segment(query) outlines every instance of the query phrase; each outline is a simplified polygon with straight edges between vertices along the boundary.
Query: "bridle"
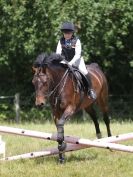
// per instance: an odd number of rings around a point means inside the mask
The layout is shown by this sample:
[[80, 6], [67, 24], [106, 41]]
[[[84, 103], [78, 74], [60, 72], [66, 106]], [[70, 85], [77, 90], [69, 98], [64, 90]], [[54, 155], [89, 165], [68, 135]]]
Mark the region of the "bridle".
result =
[[[48, 98], [49, 98], [56, 93], [56, 92], [58, 88], [61, 84], [63, 82], [64, 80], [64, 82], [59, 94], [55, 97], [58, 98], [62, 92], [64, 87], [66, 83], [67, 78], [69, 73], [69, 67], [65, 72], [58, 84], [57, 84], [52, 91], [50, 88], [50, 84], [51, 82], [48, 82], [48, 90], [47, 94], [43, 95], [36, 94], [38, 95], [36, 96], [41, 96], [39, 97], [43, 96], [41, 97], [46, 96]], [[37, 73], [34, 74], [34, 78], [35, 77], [39, 78], [43, 85], [45, 84], [45, 83], [41, 77], [42, 76], [46, 76], [46, 74], [42, 73], [40, 73], [41, 69], [41, 67], [40, 67]], [[47, 75], [47, 77], [49, 80], [50, 81], [50, 79]], [[53, 80], [52, 81], [53, 83]]]
[[[37, 73], [34, 74], [34, 78], [35, 77], [39, 80], [40, 80], [43, 85], [45, 84], [45, 83], [41, 77], [44, 76], [45, 76], [47, 75], [43, 73], [39, 73], [41, 72], [41, 68], [43, 67], [38, 67], [38, 69]], [[41, 94], [36, 94], [36, 96], [41, 97], [45, 96]], [[46, 94], [46, 96], [47, 96], [47, 95]]]
[[49, 92], [49, 97], [53, 95], [55, 92], [56, 94], [56, 91], [63, 81], [64, 79], [64, 82], [61, 90], [58, 96], [62, 93], [64, 87], [67, 79], [67, 77], [69, 73], [68, 70], [70, 69], [67, 69], [64, 74], [60, 81], [59, 82], [55, 87], [54, 89]]

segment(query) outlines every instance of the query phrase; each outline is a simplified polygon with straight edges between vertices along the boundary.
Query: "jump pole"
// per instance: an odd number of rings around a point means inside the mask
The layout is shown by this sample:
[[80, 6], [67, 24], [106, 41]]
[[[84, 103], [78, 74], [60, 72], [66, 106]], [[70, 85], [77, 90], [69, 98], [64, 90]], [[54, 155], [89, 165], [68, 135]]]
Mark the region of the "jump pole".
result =
[[[13, 156], [0, 159], [0, 161], [10, 161], [22, 159], [27, 159], [31, 158], [30, 159], [34, 158], [39, 157], [49, 156], [58, 154], [59, 152], [58, 148], [49, 148], [45, 149], [41, 151], [27, 153], [19, 155], [17, 155]], [[67, 144], [67, 149], [66, 147], [65, 152], [75, 151], [78, 150], [86, 148], [80, 145], [76, 146], [78, 145], [72, 144]]]
[[[40, 157], [55, 155], [59, 153], [58, 148], [48, 148], [50, 149], [45, 149], [41, 151], [27, 153], [19, 155], [15, 155], [15, 156], [8, 157], [1, 159], [0, 160], [1, 161], [10, 161], [22, 159], [26, 159]], [[85, 146], [73, 144], [67, 144], [67, 148], [66, 146], [65, 152], [75, 151], [87, 148], [89, 148], [92, 146]]]
[[[133, 139], [133, 133], [128, 133], [130, 134], [127, 134], [116, 136], [111, 137], [102, 139], [94, 140], [93, 141], [88, 139], [84, 139], [76, 137], [69, 136], [65, 136], [65, 141], [68, 143], [70, 143], [78, 145], [85, 146], [84, 148], [90, 147], [105, 148], [115, 150], [127, 152], [129, 152], [133, 153], [133, 146], [129, 146], [117, 144], [112, 144], [112, 142], [124, 141], [125, 140]], [[8, 127], [2, 126], [0, 126], [0, 132], [4, 133], [13, 134], [24, 136], [28, 136], [30, 137], [44, 139], [56, 141], [57, 140], [57, 136], [56, 134], [40, 132], [38, 131], [34, 131], [22, 129]], [[81, 150], [81, 147], [80, 148]]]
[[[21, 136], [25, 136], [35, 138], [50, 140], [57, 141], [57, 134], [48, 133], [37, 131], [22, 129], [18, 128], [14, 128], [5, 126], [0, 126], [0, 132], [3, 133], [12, 134]], [[112, 143], [120, 142], [122, 141], [129, 140], [133, 139], [133, 132], [125, 134], [123, 134], [109, 137], [93, 140], [94, 141], [98, 141], [98, 142], [102, 141]], [[80, 139], [79, 137], [69, 136], [65, 136], [65, 140], [66, 142], [71, 141], [69, 142], [74, 141], [74, 143], [78, 144], [79, 143], [75, 143]]]

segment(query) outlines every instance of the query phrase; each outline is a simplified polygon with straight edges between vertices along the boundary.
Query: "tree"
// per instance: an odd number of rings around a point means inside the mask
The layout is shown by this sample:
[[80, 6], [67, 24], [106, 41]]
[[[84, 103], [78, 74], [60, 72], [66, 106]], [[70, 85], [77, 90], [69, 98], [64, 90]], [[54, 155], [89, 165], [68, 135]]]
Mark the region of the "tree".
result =
[[121, 0], [110, 1], [104, 0], [72, 0], [62, 1], [54, 0], [50, 1], [38, 0], [13, 0], [9, 1], [1, 0], [0, 4], [0, 66], [1, 70], [3, 87], [1, 83], [1, 88], [2, 92], [6, 88], [6, 85], [11, 85], [13, 89], [6, 89], [12, 92], [18, 90], [28, 95], [32, 91], [32, 86], [31, 82], [32, 78], [31, 66], [37, 55], [42, 52], [46, 52], [51, 53], [55, 50], [60, 34], [59, 28], [62, 22], [68, 20], [74, 22], [77, 28], [77, 32], [82, 42], [85, 61], [89, 63], [92, 62], [97, 62], [106, 73], [109, 81], [111, 93], [116, 94], [131, 93], [133, 88], [133, 74], [132, 70], [133, 66], [133, 41], [133, 1]]

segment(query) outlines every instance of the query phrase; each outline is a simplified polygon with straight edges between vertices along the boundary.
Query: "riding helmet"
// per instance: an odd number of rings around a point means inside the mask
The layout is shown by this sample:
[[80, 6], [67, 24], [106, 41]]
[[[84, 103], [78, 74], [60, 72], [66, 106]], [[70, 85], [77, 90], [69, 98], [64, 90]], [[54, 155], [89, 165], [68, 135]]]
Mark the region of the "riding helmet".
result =
[[64, 32], [65, 32], [69, 31], [74, 32], [75, 30], [74, 24], [71, 22], [64, 22], [61, 27], [61, 31]]

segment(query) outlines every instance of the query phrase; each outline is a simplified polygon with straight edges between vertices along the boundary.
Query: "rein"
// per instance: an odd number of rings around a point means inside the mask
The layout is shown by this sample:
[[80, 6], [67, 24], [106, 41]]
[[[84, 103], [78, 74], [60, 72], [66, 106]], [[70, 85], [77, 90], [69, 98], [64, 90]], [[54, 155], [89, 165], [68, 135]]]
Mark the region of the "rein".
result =
[[[69, 73], [68, 70], [69, 72], [69, 67], [65, 72], [63, 76], [59, 82], [56, 86], [52, 91], [48, 91], [47, 95], [46, 93], [45, 96], [49, 97], [53, 95], [56, 91], [65, 78], [67, 79], [67, 77]], [[44, 83], [40, 76], [45, 76], [45, 74], [38, 74], [40, 73], [40, 69], [38, 73], [34, 75], [34, 77], [38, 77], [41, 81], [43, 83]], [[64, 86], [65, 86], [66, 80], [65, 80], [64, 84], [58, 96], [60, 95], [63, 90]], [[50, 88], [50, 86], [47, 87]], [[48, 90], [50, 90], [49, 88]], [[40, 94], [39, 96], [41, 96]]]
[[[69, 68], [65, 71], [65, 72], [63, 76], [60, 81], [56, 86], [48, 95], [49, 98], [53, 93], [54, 95], [54, 93], [60, 85], [65, 78], [68, 74]], [[62, 91], [64, 87], [63, 85], [62, 89]], [[60, 93], [61, 93], [61, 92], [60, 91]]]

